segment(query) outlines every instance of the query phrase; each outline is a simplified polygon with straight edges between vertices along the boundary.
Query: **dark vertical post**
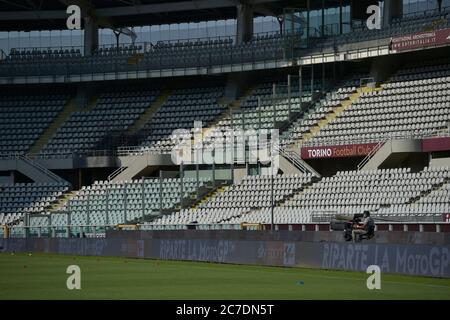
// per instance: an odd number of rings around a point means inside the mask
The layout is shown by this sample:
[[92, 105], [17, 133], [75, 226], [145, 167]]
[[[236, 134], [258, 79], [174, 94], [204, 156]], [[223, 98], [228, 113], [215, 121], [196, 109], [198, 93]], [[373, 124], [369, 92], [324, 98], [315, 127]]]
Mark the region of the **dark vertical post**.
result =
[[325, 69], [326, 67], [324, 61], [322, 61], [322, 79], [321, 92], [324, 93], [325, 91], [325, 75], [326, 71]]
[[70, 204], [70, 200], [67, 204], [67, 227], [68, 225], [67, 230], [68, 236], [66, 237], [70, 238], [71, 236], [71, 218], [72, 214]]
[[106, 193], [106, 210], [105, 223], [107, 227], [109, 224], [109, 196], [110, 190], [111, 189], [107, 188]]
[[225, 152], [230, 152], [230, 159], [231, 157], [230, 164], [230, 175], [231, 181], [234, 181], [234, 129], [233, 112], [234, 111], [230, 110], [231, 120], [231, 134], [230, 139], [231, 139], [230, 143], [229, 147], [230, 145], [231, 150], [227, 151], [225, 147]]
[[[216, 177], [215, 166], [215, 162], [214, 158], [216, 157], [213, 157], [212, 170], [212, 179], [213, 185], [215, 188], [216, 184]], [[215, 153], [215, 150], [214, 151]]]
[[321, 36], [324, 37], [325, 35], [325, 5], [324, 1], [326, 0], [322, 0], [321, 17], [321, 25], [322, 23], [321, 30]]
[[160, 214], [162, 214], [163, 206], [163, 183], [162, 170], [160, 170], [159, 181], [159, 194], [160, 200], [159, 198], [160, 206]]
[[28, 212], [26, 213], [25, 214], [25, 227], [24, 234], [25, 238], [28, 238], [29, 237], [30, 223], [30, 213]]
[[142, 224], [145, 220], [145, 180], [143, 176], [142, 179]]
[[261, 102], [261, 98], [262, 97], [258, 96], [258, 127], [260, 131], [262, 129], [261, 124], [262, 124], [261, 113], [261, 107], [262, 109]]
[[273, 166], [274, 168], [273, 161], [274, 163], [273, 152], [273, 145], [272, 136], [271, 138], [271, 151], [270, 149], [271, 155], [271, 164], [270, 168], [271, 186], [271, 230], [273, 233], [274, 229], [274, 177]]
[[301, 113], [302, 111], [302, 101], [303, 91], [302, 84], [303, 86], [302, 71], [302, 66], [300, 66], [299, 69], [299, 96], [300, 98], [299, 103], [299, 107]]
[[90, 224], [90, 194], [88, 194], [87, 201], [87, 212], [86, 225], [89, 226]]
[[307, 0], [307, 46], [309, 47], [310, 30], [311, 26], [310, 25], [310, 0]]
[[291, 76], [289, 73], [288, 78], [288, 116], [290, 122], [291, 116]]
[[126, 223], [127, 219], [127, 185], [128, 184], [124, 183], [124, 190], [123, 188], [124, 195], [123, 193], [124, 201], [124, 208], [123, 223]]
[[350, 32], [353, 31], [353, 0], [350, 0]]
[[184, 184], [184, 176], [183, 167], [183, 163], [181, 160], [180, 167], [180, 209], [183, 209], [183, 202], [184, 192], [183, 188]]
[[196, 153], [196, 157], [197, 161], [196, 162], [196, 198], [198, 201], [199, 197], [199, 164], [200, 160], [199, 155], [199, 149], [197, 146]]
[[277, 84], [273, 83], [272, 101], [273, 113], [273, 124], [275, 129], [276, 119], [276, 109], [275, 105], [276, 89], [276, 85]]

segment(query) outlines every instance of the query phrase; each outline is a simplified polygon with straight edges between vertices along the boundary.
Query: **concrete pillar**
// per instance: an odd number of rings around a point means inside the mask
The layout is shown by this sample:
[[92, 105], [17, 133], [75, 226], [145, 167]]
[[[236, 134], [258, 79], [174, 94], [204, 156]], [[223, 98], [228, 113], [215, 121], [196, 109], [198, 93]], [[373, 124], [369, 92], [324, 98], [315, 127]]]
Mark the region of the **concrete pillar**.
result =
[[383, 19], [383, 27], [388, 27], [392, 20], [397, 17], [401, 17], [403, 13], [403, 0], [384, 0]]
[[92, 55], [94, 51], [98, 48], [98, 25], [97, 21], [92, 17], [88, 16], [84, 18], [84, 56], [88, 56]]
[[237, 10], [237, 26], [236, 33], [237, 31], [236, 37], [237, 45], [251, 40], [253, 35], [253, 8], [251, 4], [250, 4], [243, 1], [236, 6]]
[[325, 35], [325, 0], [322, 0], [321, 17], [321, 36], [324, 37]]

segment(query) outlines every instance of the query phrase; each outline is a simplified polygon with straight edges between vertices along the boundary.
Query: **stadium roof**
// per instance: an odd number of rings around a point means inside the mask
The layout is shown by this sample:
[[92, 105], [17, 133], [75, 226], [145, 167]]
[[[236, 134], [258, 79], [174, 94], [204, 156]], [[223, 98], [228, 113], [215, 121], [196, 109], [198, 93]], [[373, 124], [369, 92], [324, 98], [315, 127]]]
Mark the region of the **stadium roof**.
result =
[[[203, 21], [236, 18], [236, 5], [241, 2], [248, 2], [253, 3], [255, 16], [274, 16], [283, 14], [283, 8], [290, 7], [305, 8], [307, 0], [196, 0], [192, 1], [182, 0], [0, 0], [0, 31], [58, 30], [66, 28], [66, 20], [68, 16], [66, 9], [68, 5], [77, 4], [82, 10], [82, 15], [87, 12], [94, 13], [98, 18], [101, 27], [122, 27]], [[339, 5], [339, 0], [326, 0], [327, 5]], [[322, 1], [310, 1], [313, 5], [321, 6]]]

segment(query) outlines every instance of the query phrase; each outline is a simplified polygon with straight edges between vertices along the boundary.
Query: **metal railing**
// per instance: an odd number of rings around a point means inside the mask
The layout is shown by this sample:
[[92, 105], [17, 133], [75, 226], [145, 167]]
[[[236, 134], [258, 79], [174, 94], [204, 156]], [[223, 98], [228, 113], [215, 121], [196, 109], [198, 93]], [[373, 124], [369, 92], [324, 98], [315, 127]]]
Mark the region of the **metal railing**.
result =
[[150, 146], [123, 146], [118, 148], [117, 153], [118, 156], [135, 156], [151, 154], [158, 154], [156, 155], [165, 154], [170, 154], [157, 149], [156, 148], [154, 149]]
[[[9, 227], [9, 237], [14, 238], [105, 238], [108, 230], [119, 230], [119, 225], [94, 225], [66, 225], [36, 226], [13, 226]], [[382, 225], [415, 224], [424, 226], [429, 225], [446, 225], [450, 223], [444, 219], [443, 214], [432, 214], [396, 216], [387, 217], [389, 216], [371, 214], [377, 225]], [[167, 230], [187, 230], [191, 229], [200, 230], [242, 230], [242, 224], [215, 223], [211, 224], [202, 223], [200, 224], [153, 224], [150, 223], [146, 224], [137, 224], [128, 226], [134, 230], [156, 231]], [[280, 223], [275, 222], [275, 224], [292, 225], [306, 225], [329, 224], [335, 217], [336, 215], [323, 213], [311, 216], [311, 221], [299, 223], [294, 222], [290, 223], [286, 222]], [[0, 229], [0, 238], [4, 237], [4, 232]]]
[[116, 177], [121, 173], [125, 171], [128, 167], [129, 166], [122, 166], [118, 168], [109, 175], [108, 175], [107, 179], [110, 181], [114, 179]]
[[288, 151], [284, 148], [280, 146], [276, 146], [274, 151], [278, 151], [280, 155], [284, 156], [287, 160], [291, 162], [295, 167], [304, 173], [309, 173], [314, 175], [320, 178], [320, 174], [316, 171], [299, 157], [296, 153], [292, 151]]
[[367, 164], [380, 149], [384, 146], [387, 141], [380, 141], [369, 153], [362, 161], [358, 164], [357, 169], [359, 171]]
[[[350, 138], [346, 137], [322, 140], [317, 141], [311, 140], [297, 146], [300, 147], [308, 147], [360, 144], [385, 142], [391, 140], [421, 139], [443, 137], [450, 137], [450, 127], [431, 130], [416, 130], [411, 132], [391, 133], [382, 134], [376, 137], [364, 138], [357, 137], [355, 138]], [[59, 152], [32, 154], [26, 154], [29, 159], [44, 159], [67, 158], [85, 157], [92, 156], [132, 156], [154, 154], [152, 155], [170, 154], [170, 152], [166, 152], [158, 149], [157, 147], [153, 148], [148, 146], [124, 146], [119, 148], [116, 150], [94, 150], [83, 152], [69, 152], [63, 151]], [[0, 153], [0, 160], [14, 160], [20, 155], [25, 155], [25, 154], [13, 153]]]
[[[226, 35], [224, 36], [212, 36], [187, 38], [169, 39], [158, 40], [153, 42], [151, 41], [126, 42], [117, 44], [117, 42], [98, 45], [97, 51], [131, 50], [135, 49], [141, 52], [146, 52], [158, 47], [158, 46], [162, 47], [166, 45], [179, 47], [188, 46], [217, 45], [223, 43], [229, 43], [236, 44], [236, 35]], [[77, 46], [70, 45], [62, 46], [55, 45], [57, 46], [24, 46], [14, 47], [10, 49], [10, 53], [23, 54], [32, 54], [39, 51], [48, 53], [71, 52], [77, 52], [84, 56], [84, 46], [81, 45]], [[279, 31], [269, 31], [267, 32], [262, 32], [254, 33], [252, 38], [249, 42], [265, 41], [272, 38], [282, 37]]]
[[[33, 238], [37, 237], [38, 238], [58, 237], [65, 238], [92, 238], [105, 237], [108, 230], [119, 230], [119, 225], [113, 224], [97, 224], [71, 225], [63, 224], [61, 225], [47, 225], [25, 226], [10, 226], [9, 229], [10, 238], [23, 238], [28, 237]], [[155, 224], [147, 223], [141, 224], [130, 224], [128, 228], [133, 228], [136, 230], [156, 231], [161, 230], [186, 230], [190, 229], [203, 230], [241, 230], [241, 224], [223, 224], [213, 223], [209, 224], [205, 223], [177, 224]], [[4, 234], [0, 231], [0, 238], [3, 238]], [[122, 229], [127, 229], [127, 227], [124, 228], [120, 227]]]
[[445, 128], [429, 130], [419, 130], [400, 132], [388, 133], [382, 134], [368, 138], [354, 137], [345, 137], [325, 139], [313, 139], [306, 142], [299, 147], [323, 146], [327, 146], [353, 144], [378, 143], [381, 141], [397, 140], [420, 139], [432, 138], [441, 137], [450, 137], [450, 126]]
[[[166, 70], [185, 69], [203, 67], [218, 67], [227, 65], [274, 61], [287, 61], [297, 57], [303, 57], [308, 56], [308, 52], [316, 52], [316, 55], [328, 51], [335, 54], [337, 45], [347, 44], [358, 44], [358, 50], [367, 50], [382, 46], [389, 46], [385, 40], [396, 35], [389, 28], [377, 37], [375, 33], [367, 33], [377, 39], [384, 39], [382, 43], [374, 44], [374, 41], [365, 38], [355, 39], [356, 33], [351, 33], [352, 37], [344, 35], [330, 38], [310, 39], [306, 49], [296, 50], [294, 43], [298, 40], [290, 35], [281, 37], [285, 43], [280, 47], [268, 49], [263, 41], [256, 41], [247, 45], [237, 45], [225, 46], [219, 51], [209, 51], [206, 47], [202, 50], [175, 50], [171, 52], [159, 52], [152, 49], [146, 52], [133, 64], [128, 63], [129, 55], [120, 60], [115, 56], [92, 56], [83, 58], [82, 61], [64, 61], [52, 60], [50, 66], [43, 63], [35, 63], [27, 61], [10, 64], [6, 63], [0, 69], [0, 73], [7, 77], [24, 76], [28, 77], [39, 76], [58, 76], [69, 77], [85, 75], [119, 73], [136, 73], [153, 70]], [[288, 57], [291, 51], [294, 45], [294, 56]], [[405, 34], [401, 30], [398, 34]], [[434, 27], [439, 30], [439, 25]], [[363, 44], [366, 40], [370, 43]]]
[[27, 163], [31, 166], [37, 169], [44, 174], [48, 176], [57, 182], [63, 183], [67, 183], [66, 181], [43, 166], [37, 162], [33, 160], [26, 155], [18, 155], [17, 154], [16, 159], [21, 160]]
[[[401, 223], [450, 223], [445, 221], [444, 217], [445, 213], [424, 213], [420, 214], [416, 213], [396, 213], [391, 215], [382, 213], [372, 212], [371, 216], [375, 221], [377, 223], [394, 223], [392, 224]], [[345, 213], [347, 214], [340, 214], [334, 211], [330, 211], [328, 212], [317, 212], [311, 214], [311, 219], [312, 223], [319, 222], [329, 222], [334, 219], [338, 217], [342, 218], [345, 217], [352, 218], [353, 214]]]

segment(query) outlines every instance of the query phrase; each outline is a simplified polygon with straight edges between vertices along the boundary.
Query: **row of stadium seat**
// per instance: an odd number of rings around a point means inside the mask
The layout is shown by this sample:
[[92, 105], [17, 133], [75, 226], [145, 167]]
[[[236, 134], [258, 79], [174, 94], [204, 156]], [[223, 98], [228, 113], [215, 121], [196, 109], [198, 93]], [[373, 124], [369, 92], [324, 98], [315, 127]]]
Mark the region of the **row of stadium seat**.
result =
[[[242, 44], [235, 44], [231, 38], [219, 40], [193, 41], [160, 43], [144, 48], [132, 45], [118, 48], [100, 48], [93, 55], [84, 57], [80, 55], [79, 49], [68, 49], [48, 50], [32, 49], [27, 51], [15, 49], [0, 67], [1, 74], [7, 76], [62, 75], [88, 73], [99, 73], [174, 68], [196, 67], [225, 64], [282, 59], [290, 55], [293, 48], [300, 48], [296, 41], [299, 35], [286, 34], [282, 36], [275, 34], [263, 36]], [[444, 10], [418, 15], [413, 19], [407, 18], [393, 22], [389, 27], [379, 30], [355, 29], [350, 33], [329, 38], [320, 38], [318, 44], [322, 46], [335, 46], [339, 44], [393, 37], [398, 35], [414, 33], [435, 28], [444, 28], [450, 25], [448, 12]], [[310, 49], [314, 47], [314, 41], [310, 41]]]
[[0, 141], [0, 154], [17, 153], [26, 153], [33, 144], [56, 117], [63, 109], [69, 99], [68, 95], [55, 94], [51, 95], [29, 95], [25, 93], [14, 95], [6, 93], [0, 96], [0, 135], [2, 138]]

